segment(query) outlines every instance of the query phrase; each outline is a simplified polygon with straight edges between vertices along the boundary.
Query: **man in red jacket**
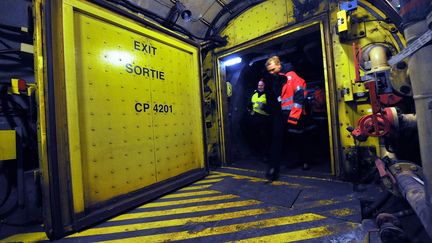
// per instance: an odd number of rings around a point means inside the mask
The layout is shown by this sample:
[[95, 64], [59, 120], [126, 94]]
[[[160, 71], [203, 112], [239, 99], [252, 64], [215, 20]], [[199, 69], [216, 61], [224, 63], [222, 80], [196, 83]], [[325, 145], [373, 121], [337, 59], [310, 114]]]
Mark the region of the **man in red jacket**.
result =
[[[268, 72], [275, 77], [272, 84], [273, 98], [274, 96], [273, 103], [276, 102], [279, 107], [278, 109], [273, 109], [271, 114], [273, 127], [272, 135], [271, 164], [265, 176], [270, 180], [274, 180], [278, 178], [282, 150], [284, 129], [285, 131], [288, 126], [297, 126], [303, 112], [303, 108], [306, 97], [306, 82], [294, 72], [289, 70], [289, 67], [281, 64], [279, 57], [273, 56], [267, 60], [265, 65]], [[304, 163], [303, 168], [308, 169], [307, 163]]]

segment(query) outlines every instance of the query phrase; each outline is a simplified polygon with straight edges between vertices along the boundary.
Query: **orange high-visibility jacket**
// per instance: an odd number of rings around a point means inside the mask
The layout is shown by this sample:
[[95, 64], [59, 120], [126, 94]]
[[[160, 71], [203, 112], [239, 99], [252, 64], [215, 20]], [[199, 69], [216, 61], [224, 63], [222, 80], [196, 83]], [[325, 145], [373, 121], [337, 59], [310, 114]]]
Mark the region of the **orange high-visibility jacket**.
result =
[[285, 74], [282, 73], [280, 74], [286, 76], [287, 81], [282, 88], [281, 97], [281, 108], [286, 111], [290, 111], [289, 116], [287, 122], [293, 124], [297, 124], [299, 120], [303, 110], [304, 101], [307, 94], [305, 81], [301, 78], [293, 71], [290, 71]]

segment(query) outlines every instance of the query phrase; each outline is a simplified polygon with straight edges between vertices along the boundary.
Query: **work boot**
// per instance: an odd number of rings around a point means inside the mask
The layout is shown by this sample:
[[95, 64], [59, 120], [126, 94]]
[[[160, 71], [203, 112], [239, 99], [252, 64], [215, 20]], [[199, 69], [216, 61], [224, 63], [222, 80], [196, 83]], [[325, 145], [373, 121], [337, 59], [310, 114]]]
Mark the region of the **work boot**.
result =
[[270, 167], [266, 173], [266, 179], [267, 179], [271, 182], [277, 180], [279, 177], [279, 171], [274, 167]]

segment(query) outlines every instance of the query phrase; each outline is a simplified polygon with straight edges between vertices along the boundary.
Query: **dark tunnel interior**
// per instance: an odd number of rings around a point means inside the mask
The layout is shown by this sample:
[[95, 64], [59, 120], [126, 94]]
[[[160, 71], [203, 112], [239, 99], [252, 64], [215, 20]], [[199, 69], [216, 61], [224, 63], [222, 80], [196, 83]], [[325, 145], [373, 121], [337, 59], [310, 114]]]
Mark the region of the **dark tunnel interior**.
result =
[[310, 125], [299, 134], [288, 131], [283, 131], [284, 137], [282, 169], [291, 170], [299, 167], [305, 161], [311, 166], [311, 170], [323, 173], [331, 173], [331, 166], [328, 121], [325, 100], [325, 83], [321, 36], [319, 26], [315, 25], [303, 30], [292, 33], [228, 56], [223, 61], [236, 57], [242, 57], [241, 63], [226, 67], [226, 81], [232, 84], [232, 95], [228, 99], [228, 117], [230, 130], [228, 135], [231, 143], [228, 153], [229, 162], [250, 166], [254, 164], [265, 164], [267, 159], [260, 149], [267, 141], [261, 141], [254, 132], [254, 128], [250, 123], [250, 114], [247, 108], [249, 102], [259, 80], [263, 78], [265, 81], [268, 74], [265, 68], [265, 63], [268, 58], [274, 55], [278, 55], [283, 63], [288, 64], [301, 77], [306, 81], [308, 94], [307, 103], [307, 115], [310, 119]]

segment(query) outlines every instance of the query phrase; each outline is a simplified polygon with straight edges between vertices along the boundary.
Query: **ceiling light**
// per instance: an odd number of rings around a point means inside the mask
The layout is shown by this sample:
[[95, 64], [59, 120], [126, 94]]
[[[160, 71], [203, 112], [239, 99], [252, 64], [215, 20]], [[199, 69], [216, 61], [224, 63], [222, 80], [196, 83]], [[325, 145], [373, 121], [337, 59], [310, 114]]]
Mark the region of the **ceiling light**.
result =
[[192, 14], [190, 10], [185, 7], [180, 1], [177, 1], [176, 3], [176, 7], [178, 11], [180, 14], [180, 15], [185, 22], [189, 22], [191, 19]]
[[242, 59], [239, 57], [234, 57], [236, 58], [232, 58], [227, 60], [223, 62], [225, 66], [231, 66], [236, 64], [241, 63]]

